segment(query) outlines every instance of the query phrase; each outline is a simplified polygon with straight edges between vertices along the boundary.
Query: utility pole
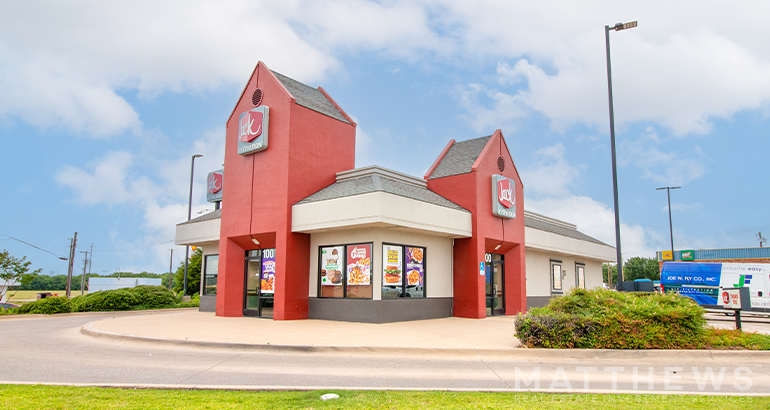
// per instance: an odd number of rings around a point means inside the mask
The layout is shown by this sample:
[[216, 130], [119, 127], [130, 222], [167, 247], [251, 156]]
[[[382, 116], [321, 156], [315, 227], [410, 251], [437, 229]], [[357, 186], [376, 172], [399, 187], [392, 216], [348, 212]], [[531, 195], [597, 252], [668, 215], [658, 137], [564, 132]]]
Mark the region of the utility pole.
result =
[[80, 252], [85, 254], [84, 259], [83, 273], [81, 279], [81, 297], [84, 293], [85, 281], [86, 273], [86, 269], [89, 264], [88, 253], [88, 251], [82, 251]]
[[66, 286], [66, 297], [70, 299], [71, 293], [71, 283], [74, 266], [74, 260], [77, 241], [77, 232], [75, 232], [72, 240], [71, 241], [70, 253], [69, 257], [68, 272]]
[[170, 259], [169, 274], [169, 278], [168, 287], [170, 291], [172, 287], [172, 279], [173, 259], [173, 248], [171, 249], [169, 249], [171, 253]]

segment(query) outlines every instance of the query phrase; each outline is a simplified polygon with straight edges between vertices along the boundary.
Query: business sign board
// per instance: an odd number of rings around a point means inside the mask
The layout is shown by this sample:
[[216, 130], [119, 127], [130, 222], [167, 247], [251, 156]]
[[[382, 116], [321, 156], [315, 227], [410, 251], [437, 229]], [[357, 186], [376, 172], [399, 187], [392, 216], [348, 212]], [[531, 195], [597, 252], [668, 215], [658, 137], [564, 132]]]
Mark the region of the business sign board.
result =
[[207, 202], [218, 202], [222, 201], [223, 185], [223, 169], [215, 171], [209, 173], [207, 179]]
[[673, 261], [674, 259], [673, 255], [673, 251], [661, 251], [661, 259], [665, 261], [666, 260]]
[[238, 154], [245, 155], [261, 151], [266, 149], [268, 144], [269, 106], [259, 106], [243, 113], [239, 116], [238, 135]]
[[512, 219], [516, 218], [516, 206], [515, 183], [512, 179], [504, 177], [505, 176], [494, 174], [496, 175], [492, 175], [492, 213], [496, 216], [503, 218]]
[[725, 288], [722, 292], [722, 302], [723, 306], [727, 309], [731, 309], [742, 310], [742, 304], [740, 288]]
[[681, 260], [684, 261], [693, 261], [694, 259], [694, 251], [692, 250], [683, 250], [685, 251], [681, 251], [680, 256], [681, 254]]

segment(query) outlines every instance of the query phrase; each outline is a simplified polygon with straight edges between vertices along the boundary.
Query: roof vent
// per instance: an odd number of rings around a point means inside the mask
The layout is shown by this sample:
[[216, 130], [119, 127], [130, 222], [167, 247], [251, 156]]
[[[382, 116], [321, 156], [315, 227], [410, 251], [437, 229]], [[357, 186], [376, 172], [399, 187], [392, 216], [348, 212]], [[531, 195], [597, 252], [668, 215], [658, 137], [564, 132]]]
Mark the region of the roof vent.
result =
[[262, 102], [263, 96], [263, 92], [261, 88], [257, 87], [254, 92], [252, 96], [252, 102], [255, 106], [259, 106]]
[[505, 161], [503, 157], [501, 156], [499, 156], [497, 160], [497, 164], [498, 168], [501, 173], [504, 171], [505, 167]]

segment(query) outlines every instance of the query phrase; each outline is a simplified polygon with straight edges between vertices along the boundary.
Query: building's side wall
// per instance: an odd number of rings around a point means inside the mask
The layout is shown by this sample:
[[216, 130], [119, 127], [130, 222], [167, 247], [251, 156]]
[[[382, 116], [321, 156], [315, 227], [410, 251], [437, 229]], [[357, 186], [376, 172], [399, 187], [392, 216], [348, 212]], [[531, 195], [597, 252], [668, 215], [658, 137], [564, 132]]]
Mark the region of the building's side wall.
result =
[[527, 300], [528, 308], [545, 306], [550, 298], [559, 294], [552, 294], [551, 275], [551, 260], [560, 261], [563, 274], [561, 295], [576, 287], [577, 271], [578, 264], [583, 264], [585, 268], [585, 284], [587, 289], [602, 287], [602, 262], [598, 260], [561, 254], [554, 252], [540, 250], [528, 247], [526, 251], [527, 293]]

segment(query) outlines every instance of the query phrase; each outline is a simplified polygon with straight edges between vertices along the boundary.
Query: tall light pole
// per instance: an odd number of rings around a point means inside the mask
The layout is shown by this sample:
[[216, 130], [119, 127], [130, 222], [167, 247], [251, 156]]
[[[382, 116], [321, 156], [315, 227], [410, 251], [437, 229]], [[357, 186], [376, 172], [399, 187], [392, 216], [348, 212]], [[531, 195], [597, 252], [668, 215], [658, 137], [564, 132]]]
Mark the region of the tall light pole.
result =
[[[194, 163], [195, 159], [204, 156], [201, 154], [193, 154], [191, 161], [191, 169], [190, 186], [188, 206], [188, 222], [191, 218], [191, 206], [193, 187]], [[183, 282], [183, 290], [182, 295], [184, 296], [186, 294], [187, 284], [188, 262], [189, 254], [189, 246], [186, 246], [185, 262]]]
[[672, 256], [672, 260], [674, 260], [674, 250], [673, 235], [672, 220], [671, 213], [670, 194], [670, 190], [673, 189], [679, 189], [682, 187], [663, 187], [659, 188], [656, 188], [656, 190], [663, 190], [663, 189], [667, 190], [668, 202], [669, 221], [670, 225], [671, 245]]
[[637, 21], [626, 23], [618, 23], [611, 27], [609, 25], [605, 26], [606, 51], [609, 103], [612, 165], [614, 201], [615, 218], [616, 238], [616, 252], [618, 276], [618, 290], [622, 290], [623, 277], [622, 270], [622, 260], [619, 216], [618, 193], [615, 140], [614, 123], [614, 114], [612, 88], [610, 54], [609, 32], [612, 30], [618, 31], [633, 28], [637, 26]]

